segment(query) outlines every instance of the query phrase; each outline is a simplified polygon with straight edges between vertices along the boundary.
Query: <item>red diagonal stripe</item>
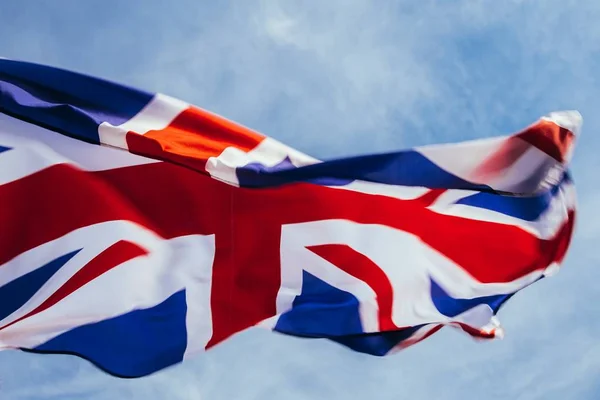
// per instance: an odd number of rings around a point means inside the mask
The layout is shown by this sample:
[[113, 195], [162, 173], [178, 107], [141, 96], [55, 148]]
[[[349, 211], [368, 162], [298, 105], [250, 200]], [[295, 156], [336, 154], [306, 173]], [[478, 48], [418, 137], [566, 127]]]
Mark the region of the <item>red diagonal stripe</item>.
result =
[[447, 189], [432, 189], [427, 192], [421, 196], [415, 199], [409, 201], [417, 202], [418, 203], [423, 207], [428, 207], [432, 205], [441, 195], [447, 191]]
[[531, 148], [530, 143], [524, 141], [515, 136], [507, 139], [481, 164], [477, 167], [473, 174], [479, 180], [483, 182], [502, 171], [508, 166], [512, 165]]
[[520, 133], [509, 138], [503, 142], [501, 146], [478, 167], [474, 175], [479, 177], [478, 179], [484, 180], [487, 175], [492, 175], [504, 169], [508, 165], [513, 164], [529, 150], [533, 146], [545, 153], [559, 162], [564, 162], [568, 151], [572, 145], [575, 137], [573, 133], [566, 129], [559, 126], [553, 122], [549, 121], [540, 121]]
[[77, 272], [62, 286], [37, 308], [31, 312], [29, 316], [36, 314], [47, 309], [89, 282], [106, 272], [131, 259], [148, 254], [146, 250], [131, 242], [122, 240], [117, 242], [105, 250], [93, 259]]
[[39, 306], [30, 312], [5, 326], [0, 329], [6, 328], [24, 319], [37, 314], [45, 310], [54, 305], [89, 282], [95, 279], [99, 276], [125, 262], [137, 257], [148, 254], [146, 250], [131, 242], [125, 241], [119, 241], [112, 245], [97, 256], [79, 270], [62, 286], [49, 297]]
[[524, 131], [515, 136], [536, 147], [555, 159], [560, 162], [565, 161], [565, 157], [569, 149], [572, 145], [575, 137], [573, 133], [567, 129], [562, 127], [551, 121], [542, 120]]
[[393, 303], [393, 289], [388, 277], [371, 259], [347, 245], [335, 244], [309, 246], [306, 248], [333, 264], [338, 268], [358, 279], [364, 282], [373, 289], [376, 295], [376, 299], [378, 306], [378, 311], [380, 331], [384, 331], [397, 330], [398, 328], [394, 323], [392, 319]]
[[443, 324], [439, 324], [430, 329], [427, 333], [420, 338], [416, 339], [413, 337], [408, 338], [404, 341], [400, 342], [397, 346], [402, 349], [402, 348], [406, 348], [414, 345], [428, 338], [443, 328], [444, 326]]

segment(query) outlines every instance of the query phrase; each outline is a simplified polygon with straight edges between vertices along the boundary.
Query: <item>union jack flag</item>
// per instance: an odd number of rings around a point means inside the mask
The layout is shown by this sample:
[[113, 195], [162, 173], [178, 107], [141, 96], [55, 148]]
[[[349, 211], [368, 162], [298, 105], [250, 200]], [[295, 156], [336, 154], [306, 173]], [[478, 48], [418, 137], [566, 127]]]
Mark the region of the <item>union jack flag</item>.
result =
[[558, 269], [569, 247], [575, 216], [575, 190], [567, 168], [582, 118], [576, 111], [553, 112], [514, 135], [331, 160], [322, 162], [220, 116], [165, 95], [150, 93], [86, 75], [28, 62], [0, 60], [0, 348], [78, 355], [111, 374], [126, 377], [146, 376], [205, 350], [243, 330], [256, 326], [299, 337], [326, 338], [358, 351], [383, 357], [420, 341], [445, 326], [453, 326], [477, 338], [490, 339], [503, 334], [495, 316], [503, 303], [517, 292]]

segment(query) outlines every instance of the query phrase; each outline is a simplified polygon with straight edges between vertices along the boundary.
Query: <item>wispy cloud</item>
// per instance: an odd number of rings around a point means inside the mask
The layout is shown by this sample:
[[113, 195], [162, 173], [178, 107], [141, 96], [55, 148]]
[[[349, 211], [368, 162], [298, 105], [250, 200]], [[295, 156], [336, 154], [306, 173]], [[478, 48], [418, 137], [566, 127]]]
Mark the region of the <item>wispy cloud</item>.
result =
[[584, 115], [584, 127], [573, 166], [581, 203], [577, 234], [563, 271], [557, 276], [538, 283], [514, 297], [500, 314], [508, 336], [501, 342], [479, 344], [453, 331], [443, 332], [398, 355], [382, 359], [356, 354], [331, 343], [290, 338], [261, 331], [246, 332], [189, 362], [144, 379], [125, 381], [107, 377], [83, 361], [64, 356], [40, 356], [5, 352], [0, 354], [0, 394], [10, 398], [168, 399], [363, 398], [394, 399], [398, 398], [597, 399], [599, 392], [600, 350], [593, 332], [598, 332], [598, 257], [594, 248], [600, 231], [600, 218], [595, 210], [600, 198], [597, 181], [600, 116], [598, 109], [600, 54], [600, 3], [594, 0], [501, 1], [367, 1], [287, 2], [275, 0], [207, 3], [190, 1], [176, 3], [102, 1], [66, 1], [51, 5], [11, 2], [0, 16], [0, 51], [5, 56], [59, 65], [179, 97], [240, 122], [320, 158], [379, 151], [443, 141], [453, 141], [508, 133], [523, 127], [549, 111], [576, 108]]

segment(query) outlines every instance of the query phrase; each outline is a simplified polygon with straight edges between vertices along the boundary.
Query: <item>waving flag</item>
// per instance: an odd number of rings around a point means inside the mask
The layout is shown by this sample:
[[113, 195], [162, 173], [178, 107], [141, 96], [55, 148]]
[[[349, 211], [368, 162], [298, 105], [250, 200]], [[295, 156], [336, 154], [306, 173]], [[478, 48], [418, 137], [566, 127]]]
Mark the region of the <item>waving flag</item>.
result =
[[444, 326], [453, 326], [477, 338], [495, 338], [502, 333], [495, 315], [510, 296], [559, 268], [572, 238], [576, 194], [567, 168], [582, 117], [574, 111], [552, 113], [514, 135], [321, 162], [247, 128], [179, 100], [52, 67], [0, 59], [0, 348], [80, 355], [115, 376], [140, 377], [179, 362], [247, 328], [258, 326], [294, 336], [330, 339], [356, 351], [383, 356], [420, 341]]

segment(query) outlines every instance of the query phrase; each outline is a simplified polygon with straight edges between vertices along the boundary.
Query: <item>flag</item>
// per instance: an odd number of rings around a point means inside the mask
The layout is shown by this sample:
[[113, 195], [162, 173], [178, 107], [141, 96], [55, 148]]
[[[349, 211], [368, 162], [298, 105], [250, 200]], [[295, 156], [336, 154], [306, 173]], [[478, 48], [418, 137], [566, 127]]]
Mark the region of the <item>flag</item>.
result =
[[0, 63], [0, 348], [79, 355], [115, 377], [141, 377], [181, 362], [248, 328], [259, 327], [298, 337], [328, 339], [355, 351], [383, 357], [420, 341], [447, 325], [477, 338], [490, 339], [503, 335], [495, 314], [518, 291], [558, 270], [570, 245], [575, 217], [575, 191], [568, 167], [582, 118], [576, 111], [552, 112], [515, 134], [322, 161], [182, 100], [50, 66], [2, 59]]

